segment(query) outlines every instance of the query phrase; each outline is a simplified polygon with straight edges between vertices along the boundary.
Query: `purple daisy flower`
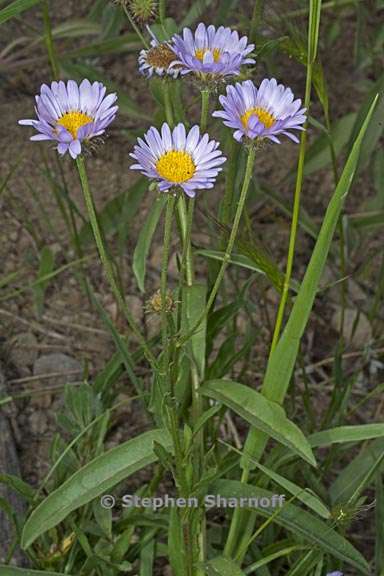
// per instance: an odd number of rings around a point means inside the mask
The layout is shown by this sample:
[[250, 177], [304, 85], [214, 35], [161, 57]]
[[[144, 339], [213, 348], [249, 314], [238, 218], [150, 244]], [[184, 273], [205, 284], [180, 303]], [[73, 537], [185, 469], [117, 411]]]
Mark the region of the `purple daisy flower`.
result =
[[151, 127], [144, 136], [145, 141], [139, 138], [138, 142], [130, 156], [136, 160], [137, 164], [132, 165], [130, 169], [139, 170], [150, 179], [157, 180], [161, 192], [179, 185], [189, 197], [194, 197], [197, 189], [207, 189], [213, 187], [218, 173], [223, 169], [219, 166], [227, 160], [222, 156], [222, 152], [218, 149], [219, 143], [209, 139], [208, 134], [201, 135], [198, 125], [192, 127], [187, 135], [184, 124], [179, 123], [172, 132], [168, 124], [164, 123], [161, 129], [161, 134], [156, 128]]
[[50, 87], [45, 84], [41, 86], [40, 95], [36, 95], [36, 113], [38, 120], [30, 119], [20, 120], [19, 124], [33, 126], [39, 133], [31, 137], [31, 140], [52, 140], [58, 142], [57, 150], [62, 155], [68, 151], [74, 160], [81, 152], [81, 142], [103, 134], [106, 128], [115, 118], [118, 108], [115, 104], [117, 98], [116, 94], [110, 94], [105, 97], [106, 89], [101, 82], [90, 83], [88, 79], [84, 79], [79, 86], [74, 80], [69, 80], [66, 85], [63, 81], [57, 82], [52, 82]]
[[226, 96], [222, 95], [219, 100], [225, 110], [214, 111], [213, 116], [223, 118], [225, 126], [235, 129], [234, 138], [239, 141], [245, 136], [251, 139], [260, 138], [267, 138], [275, 142], [280, 143], [277, 135], [284, 134], [295, 142], [299, 142], [298, 138], [290, 130], [303, 130], [303, 125], [306, 119], [306, 109], [301, 107], [302, 103], [300, 99], [294, 100], [294, 95], [290, 88], [285, 87], [274, 79], [264, 79], [258, 89], [250, 80], [232, 86], [228, 86]]
[[335, 571], [330, 573], [329, 574], [328, 572], [326, 576], [343, 576], [343, 573], [340, 571]]
[[147, 29], [152, 38], [150, 48], [141, 50], [138, 58], [139, 68], [139, 72], [148, 78], [152, 77], [155, 72], [158, 76], [168, 75], [176, 78], [180, 72], [180, 66], [170, 67], [170, 66], [177, 58], [169, 42], [159, 42], [155, 35], [147, 25]]
[[172, 47], [177, 57], [176, 63], [172, 64], [182, 66], [182, 75], [192, 72], [220, 76], [237, 75], [240, 71], [240, 67], [244, 64], [252, 64], [256, 61], [248, 56], [254, 49], [254, 44], [249, 44], [246, 35], [240, 38], [238, 32], [222, 26], [217, 29], [212, 25], [206, 27], [204, 23], [200, 23], [194, 33], [188, 28], [184, 28], [182, 37], [176, 34], [172, 39]]

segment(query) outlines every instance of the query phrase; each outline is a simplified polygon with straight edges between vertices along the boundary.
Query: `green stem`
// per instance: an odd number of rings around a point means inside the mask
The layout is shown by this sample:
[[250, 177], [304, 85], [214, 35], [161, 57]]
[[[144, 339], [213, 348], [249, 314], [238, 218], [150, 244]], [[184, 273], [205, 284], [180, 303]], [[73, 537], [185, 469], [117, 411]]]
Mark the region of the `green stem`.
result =
[[254, 41], [256, 38], [257, 32], [261, 23], [262, 18], [264, 9], [264, 0], [255, 0], [251, 23], [250, 34], [250, 41]]
[[[300, 204], [304, 173], [304, 166], [306, 150], [307, 134], [306, 128], [302, 133], [300, 143], [298, 166], [295, 189], [293, 211], [286, 269], [281, 298], [279, 305], [270, 352], [272, 354], [276, 346], [279, 339], [284, 317], [285, 308], [288, 297], [294, 259], [297, 234], [300, 210]], [[306, 83], [305, 100], [305, 105], [308, 114], [310, 102], [313, 69], [312, 62], [308, 62]]]
[[166, 16], [166, 0], [159, 0], [159, 16], [160, 22], [163, 28], [164, 28], [164, 24]]
[[[339, 178], [336, 153], [331, 132], [331, 124], [328, 107], [324, 106], [325, 122], [328, 134], [328, 138], [332, 162], [332, 166], [335, 186], [338, 184]], [[339, 243], [340, 273], [342, 278], [347, 278], [345, 252], [345, 236], [342, 219], [342, 215], [341, 214], [338, 221]], [[344, 336], [345, 312], [347, 301], [347, 280], [340, 283], [341, 310], [340, 325], [340, 338], [343, 349], [344, 343]]]
[[[231, 210], [233, 203], [236, 174], [240, 148], [233, 136], [231, 131], [228, 135], [230, 140], [228, 150], [228, 160], [226, 177], [225, 188], [221, 208], [221, 213], [220, 220], [224, 226], [228, 226], [230, 222]], [[220, 246], [221, 250], [225, 248], [226, 231], [223, 230]]]
[[147, 359], [155, 369], [157, 366], [157, 362], [134, 320], [129, 309], [126, 304], [116, 280], [112, 264], [107, 253], [98, 219], [93, 197], [89, 185], [84, 159], [82, 156], [78, 156], [76, 162], [84, 197], [85, 202], [88, 212], [93, 233], [100, 257], [102, 263], [109, 283], [116, 300], [121, 310], [124, 314], [129, 325], [132, 331], [138, 340]]
[[214, 285], [208, 299], [205, 310], [192, 329], [184, 337], [180, 339], [177, 345], [181, 346], [194, 334], [208, 314], [214, 302], [218, 292], [227, 267], [229, 262], [237, 235], [241, 218], [245, 204], [250, 183], [252, 176], [256, 153], [256, 149], [254, 145], [252, 145], [249, 151], [244, 179], [237, 208], [234, 219], [233, 225], [221, 266]]
[[123, 9], [132, 27], [146, 49], [149, 49], [150, 47], [148, 43], [145, 38], [141, 32], [134, 19], [130, 13], [129, 10], [125, 5], [123, 2]]
[[[278, 341], [283, 320], [285, 307], [287, 300], [293, 264], [300, 207], [300, 199], [304, 173], [304, 165], [307, 135], [305, 129], [301, 137], [297, 176], [296, 181], [294, 203], [288, 256], [282, 296], [279, 307], [271, 348], [270, 355], [272, 354]], [[308, 34], [308, 48], [307, 71], [305, 98], [305, 105], [308, 116], [311, 94], [312, 74], [317, 52], [321, 7], [321, 0], [310, 0], [310, 8]], [[252, 533], [256, 514], [236, 509], [234, 514], [226, 548], [226, 554], [232, 556], [240, 538], [240, 549], [244, 550], [242, 544], [247, 541]], [[243, 460], [242, 464], [243, 470], [241, 481], [244, 483], [248, 482], [251, 468], [251, 460], [260, 461], [268, 440], [268, 435], [262, 431], [251, 428], [243, 449]], [[269, 397], [269, 391], [264, 382], [261, 392]], [[270, 398], [277, 402], [282, 403], [284, 398]], [[243, 558], [237, 556], [240, 564]]]
[[205, 90], [201, 90], [201, 112], [200, 129], [201, 133], [205, 132], [205, 131], [207, 127], [209, 108], [209, 101], [210, 91], [207, 89], [203, 89]]
[[168, 123], [171, 128], [174, 126], [174, 118], [172, 104], [171, 97], [169, 89], [169, 81], [165, 79], [164, 81], [163, 79], [163, 89], [164, 109], [167, 123]]
[[167, 203], [164, 228], [164, 236], [161, 275], [160, 287], [161, 301], [161, 323], [162, 341], [163, 367], [162, 371], [165, 379], [169, 373], [169, 357], [168, 334], [168, 323], [167, 300], [167, 289], [168, 269], [170, 249], [172, 234], [173, 215], [175, 203], [175, 196], [171, 193], [169, 193], [167, 199]]
[[51, 68], [53, 80], [58, 80], [60, 73], [59, 63], [57, 57], [53, 41], [51, 22], [49, 14], [49, 7], [48, 0], [45, 0], [43, 4], [43, 16], [45, 36], [45, 42], [47, 50]]

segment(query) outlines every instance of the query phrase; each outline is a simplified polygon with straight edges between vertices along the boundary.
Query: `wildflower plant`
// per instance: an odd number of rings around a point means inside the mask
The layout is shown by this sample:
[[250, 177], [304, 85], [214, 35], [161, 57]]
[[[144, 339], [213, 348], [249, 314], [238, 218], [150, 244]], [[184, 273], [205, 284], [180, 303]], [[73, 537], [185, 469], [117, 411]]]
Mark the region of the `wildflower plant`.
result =
[[[102, 320], [117, 351], [99, 374], [85, 374], [80, 387], [67, 386], [58, 420], [64, 431], [52, 444], [52, 468], [37, 490], [9, 477], [1, 478], [26, 497], [29, 507], [14, 539], [29, 557], [34, 574], [101, 576], [165, 574], [165, 566], [176, 576], [267, 574], [315, 576], [342, 576], [350, 568], [368, 576], [372, 566], [348, 535], [352, 514], [342, 523], [335, 511], [354, 509], [364, 500], [363, 492], [375, 479], [382, 507], [383, 424], [354, 425], [343, 412], [348, 393], [336, 387], [322, 424], [310, 406], [310, 387], [304, 366], [303, 383], [303, 407], [287, 401], [292, 379], [306, 359], [300, 349], [329, 255], [334, 267], [345, 253], [340, 220], [344, 203], [360, 166], [362, 146], [376, 116], [377, 95], [371, 95], [353, 131], [343, 167], [338, 168], [326, 96], [319, 92], [318, 42], [322, 1], [309, 0], [305, 83], [295, 79], [295, 96], [284, 68], [276, 78], [261, 78], [262, 50], [256, 61], [257, 15], [263, 13], [260, 1], [255, 3], [250, 31], [242, 20], [238, 29], [206, 22], [185, 28], [167, 17], [166, 3], [126, 1], [107, 6], [114, 24], [124, 22], [134, 30], [138, 89], [152, 93], [157, 107], [153, 114], [107, 88], [109, 82], [84, 78], [46, 81], [36, 97], [36, 118], [18, 121], [38, 132], [30, 140], [40, 141], [42, 157], [49, 154], [44, 141], [55, 142], [54, 156], [64, 181], [59, 195], [53, 186], [76, 253], [76, 278], [89, 301], [90, 310]], [[276, 192], [269, 186], [259, 187], [263, 162], [268, 154], [284, 154], [286, 149], [296, 166], [284, 179], [292, 193], [289, 202], [279, 202], [291, 217], [286, 264], [282, 267], [258, 245], [250, 204], [267, 193], [268, 215]], [[319, 149], [333, 160], [335, 185], [320, 227], [300, 212], [310, 125], [321, 132]], [[118, 171], [136, 180], [123, 200], [112, 187], [105, 209], [95, 199], [94, 159], [85, 154], [93, 139], [103, 135], [113, 125], [126, 156]], [[145, 413], [145, 430], [110, 448], [107, 436], [118, 420], [113, 417], [127, 401]], [[117, 305], [118, 322], [111, 319], [93, 285], [96, 277], [83, 266], [89, 246], [82, 239], [92, 230], [92, 272], [100, 264]], [[56, 57], [48, 4], [44, 4], [45, 39], [52, 72], [96, 76], [92, 66], [72, 66]], [[311, 250], [301, 281], [292, 278], [299, 225], [311, 235]], [[348, 447], [337, 453], [339, 444], [372, 440], [372, 454], [361, 452], [341, 473], [331, 458], [333, 451], [343, 458]], [[143, 310], [157, 322], [150, 338], [127, 297], [135, 282], [145, 304]], [[113, 237], [115, 222], [125, 248], [130, 224], [138, 217], [145, 219], [137, 238], [128, 237], [133, 249], [117, 257]], [[314, 85], [324, 109], [325, 120], [310, 117]], [[151, 263], [151, 279], [147, 273], [149, 253], [153, 242], [161, 243], [160, 259]], [[29, 569], [14, 570], [9, 563], [0, 566], [5, 576], [33, 574]], [[111, 50], [128, 42], [119, 32], [114, 41], [103, 39]], [[272, 312], [268, 297], [256, 305], [256, 298], [272, 290], [276, 307]], [[83, 195], [85, 212], [76, 204], [75, 182]], [[333, 240], [338, 225], [342, 252], [334, 251]], [[159, 495], [166, 492], [178, 502], [170, 508]], [[44, 265], [33, 288], [47, 281]], [[76, 170], [78, 179], [68, 186], [65, 176]], [[129, 387], [131, 398], [121, 401], [118, 392]], [[134, 121], [128, 130], [121, 118], [128, 113]], [[340, 344], [335, 380], [345, 348]], [[376, 553], [377, 575], [384, 564]], [[191, 74], [200, 80], [198, 84], [186, 83]], [[259, 145], [267, 141], [281, 145], [268, 148]], [[143, 214], [136, 213], [144, 194]], [[86, 221], [82, 232], [78, 230], [78, 220]], [[266, 358], [258, 358], [262, 349], [267, 350]], [[264, 312], [255, 319], [257, 305]], [[132, 477], [144, 481], [138, 488]], [[187, 23], [197, 16], [191, 10]], [[133, 495], [141, 505], [131, 505]], [[332, 448], [324, 458], [323, 447]], [[264, 315], [269, 320], [260, 330]], [[330, 475], [340, 476], [331, 484]]]
[[172, 38], [172, 46], [176, 55], [175, 65], [182, 66], [182, 74], [193, 73], [197, 75], [222, 78], [240, 74], [241, 65], [254, 64], [255, 60], [249, 56], [255, 48], [254, 44], [248, 44], [247, 36], [239, 37], [238, 31], [222, 26], [217, 29], [212, 25], [207, 26], [201, 22], [193, 33], [189, 28], [184, 28], [181, 36], [177, 34]]
[[54, 82], [49, 86], [45, 84], [41, 85], [40, 94], [36, 96], [36, 109], [37, 120], [31, 119], [20, 120], [19, 124], [32, 126], [39, 133], [30, 137], [33, 141], [49, 140], [57, 142], [57, 151], [62, 155], [68, 152], [74, 160], [82, 153], [82, 143], [86, 142], [95, 137], [102, 135], [115, 118], [118, 108], [116, 104], [117, 94], [106, 94], [106, 87], [101, 83], [96, 81], [91, 84], [88, 79], [84, 79], [79, 86], [74, 80]]
[[184, 124], [178, 124], [172, 131], [167, 123], [164, 123], [160, 132], [152, 126], [144, 136], [145, 142], [140, 138], [131, 155], [138, 163], [132, 165], [131, 169], [140, 171], [149, 178], [158, 181], [158, 189], [163, 192], [180, 187], [188, 196], [193, 198], [197, 190], [213, 188], [217, 177], [226, 159], [218, 148], [220, 143], [209, 139], [208, 134], [201, 135], [199, 126], [193, 126], [187, 135]]

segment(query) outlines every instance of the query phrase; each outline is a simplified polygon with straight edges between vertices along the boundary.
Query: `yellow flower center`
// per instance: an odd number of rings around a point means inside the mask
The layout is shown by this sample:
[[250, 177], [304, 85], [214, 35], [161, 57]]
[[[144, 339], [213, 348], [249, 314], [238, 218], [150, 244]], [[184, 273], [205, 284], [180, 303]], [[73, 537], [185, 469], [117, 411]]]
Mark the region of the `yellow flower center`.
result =
[[147, 53], [147, 63], [156, 68], [162, 68], [167, 69], [172, 62], [176, 60], [176, 55], [167, 45], [163, 44], [159, 44], [159, 45], [149, 49]]
[[264, 109], [259, 107], [255, 107], [248, 110], [241, 116], [241, 120], [243, 125], [245, 129], [247, 129], [249, 120], [251, 116], [256, 115], [261, 123], [264, 124], [265, 128], [271, 128], [275, 124], [276, 120], [273, 115]]
[[192, 159], [191, 155], [183, 151], [169, 151], [162, 155], [156, 163], [156, 168], [160, 176], [165, 179], [176, 184], [182, 183], [190, 179], [195, 174], [196, 167]]
[[221, 50], [219, 48], [215, 48], [211, 50], [207, 48], [203, 48], [201, 49], [196, 49], [195, 53], [195, 57], [200, 61], [203, 62], [204, 57], [207, 52], [212, 52], [213, 56], [214, 62], [218, 62], [220, 58], [221, 54]]
[[73, 137], [75, 140], [77, 137], [77, 133], [79, 128], [87, 124], [93, 120], [93, 118], [82, 112], [78, 111], [72, 111], [68, 112], [58, 119], [57, 124], [63, 126]]

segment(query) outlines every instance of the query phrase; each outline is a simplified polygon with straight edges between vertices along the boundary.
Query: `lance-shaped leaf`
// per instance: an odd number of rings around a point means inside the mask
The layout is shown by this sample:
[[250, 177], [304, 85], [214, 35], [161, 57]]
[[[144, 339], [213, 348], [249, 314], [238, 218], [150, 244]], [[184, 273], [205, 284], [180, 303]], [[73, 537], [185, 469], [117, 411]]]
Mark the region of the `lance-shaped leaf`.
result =
[[170, 435], [165, 431], [160, 429], [146, 432], [108, 451], [91, 461], [69, 478], [58, 488], [53, 492], [32, 512], [23, 529], [21, 544], [24, 549], [28, 547], [42, 534], [58, 524], [72, 512], [105, 492], [132, 474], [157, 460], [153, 447], [155, 441], [160, 444], [166, 449], [170, 450], [172, 446]]
[[216, 399], [224, 404], [241, 416], [255, 428], [262, 431], [284, 445], [288, 447], [313, 466], [317, 465], [310, 446], [304, 435], [298, 427], [291, 421], [287, 417], [283, 408], [278, 404], [267, 399], [260, 393], [248, 387], [236, 382], [229, 380], [210, 380], [205, 383], [201, 390], [204, 395]]
[[[356, 568], [359, 574], [371, 575], [371, 571], [366, 561], [359, 551], [355, 548], [329, 524], [310, 513], [293, 504], [286, 502], [280, 508], [259, 506], [256, 511], [262, 516], [269, 518], [273, 515], [273, 522], [281, 526], [314, 545]], [[210, 494], [217, 494], [224, 498], [234, 498], [240, 503], [240, 498], [257, 499], [267, 498], [271, 501], [273, 492], [233, 480], [219, 480], [209, 487]]]

